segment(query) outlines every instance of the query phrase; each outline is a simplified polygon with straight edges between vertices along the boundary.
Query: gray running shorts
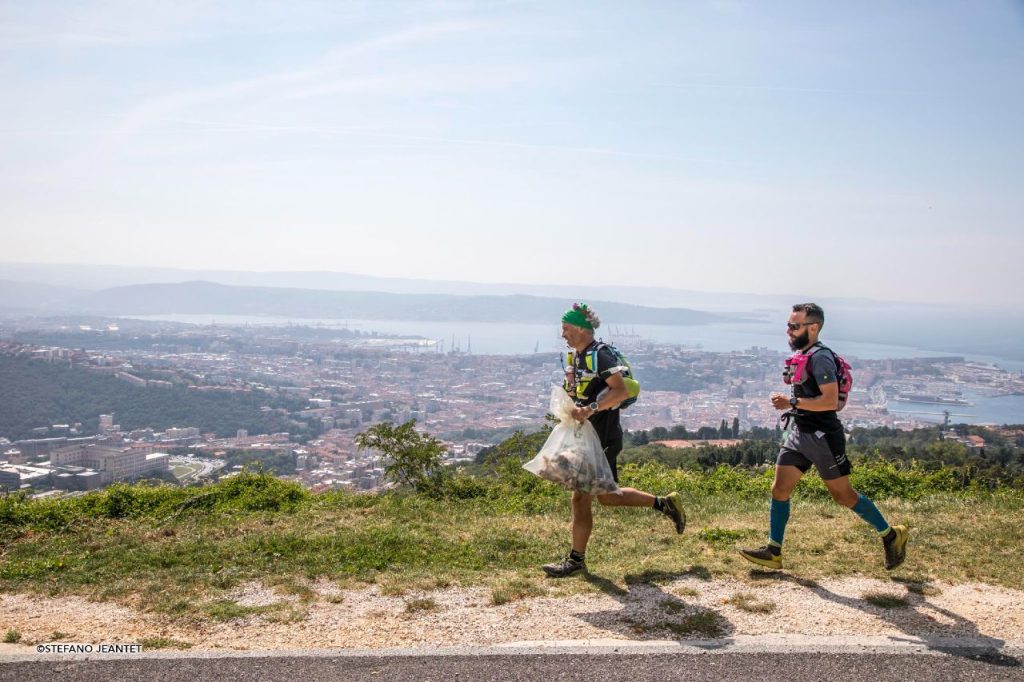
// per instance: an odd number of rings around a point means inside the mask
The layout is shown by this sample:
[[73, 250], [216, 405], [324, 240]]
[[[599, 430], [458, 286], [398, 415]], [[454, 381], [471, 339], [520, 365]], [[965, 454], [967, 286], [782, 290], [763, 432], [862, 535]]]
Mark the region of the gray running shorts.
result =
[[805, 473], [813, 463], [823, 480], [830, 480], [849, 475], [851, 470], [851, 465], [845, 454], [845, 434], [841, 431], [830, 433], [819, 431], [802, 431], [794, 425], [790, 429], [778, 454], [777, 464], [795, 466]]

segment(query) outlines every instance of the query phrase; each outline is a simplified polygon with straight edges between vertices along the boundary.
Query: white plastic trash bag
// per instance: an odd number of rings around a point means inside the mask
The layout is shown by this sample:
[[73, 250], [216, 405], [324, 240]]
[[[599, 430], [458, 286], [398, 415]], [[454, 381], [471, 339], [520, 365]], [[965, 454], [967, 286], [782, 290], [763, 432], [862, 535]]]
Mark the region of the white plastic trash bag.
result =
[[594, 428], [588, 420], [581, 424], [572, 418], [573, 402], [561, 387], [555, 386], [551, 390], [550, 412], [559, 420], [537, 456], [522, 467], [541, 478], [582, 493], [596, 495], [621, 492], [614, 480], [611, 469]]

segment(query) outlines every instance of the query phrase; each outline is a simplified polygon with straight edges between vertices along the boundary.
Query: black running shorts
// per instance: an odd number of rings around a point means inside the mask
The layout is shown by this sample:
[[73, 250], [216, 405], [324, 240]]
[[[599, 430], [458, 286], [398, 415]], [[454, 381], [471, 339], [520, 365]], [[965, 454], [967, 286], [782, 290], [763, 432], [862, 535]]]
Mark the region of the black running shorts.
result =
[[612, 472], [616, 485], [619, 480], [619, 476], [617, 468], [617, 455], [623, 450], [623, 438], [621, 434], [616, 439], [606, 444], [603, 449]]
[[777, 464], [795, 466], [805, 474], [813, 463], [823, 480], [830, 480], [849, 475], [851, 471], [851, 465], [845, 454], [845, 436], [842, 430], [828, 432], [818, 431], [801, 431], [795, 424], [789, 430], [778, 455]]
[[600, 411], [589, 418], [590, 422], [594, 427], [616, 483], [618, 483], [617, 457], [624, 447], [623, 435], [617, 410]]

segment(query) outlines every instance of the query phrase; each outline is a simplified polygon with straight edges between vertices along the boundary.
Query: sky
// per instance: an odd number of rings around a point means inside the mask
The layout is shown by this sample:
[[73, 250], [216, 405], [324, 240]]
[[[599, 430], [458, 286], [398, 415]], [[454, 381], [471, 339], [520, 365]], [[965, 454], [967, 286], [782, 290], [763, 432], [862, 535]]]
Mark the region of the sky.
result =
[[1024, 1], [904, 2], [517, 2], [425, 1], [225, 2], [85, 2], [0, 2], [0, 261], [43, 263], [87, 263], [232, 270], [325, 270], [382, 276], [542, 284], [632, 284], [712, 291], [773, 293], [1022, 307], [1020, 263], [1024, 229]]

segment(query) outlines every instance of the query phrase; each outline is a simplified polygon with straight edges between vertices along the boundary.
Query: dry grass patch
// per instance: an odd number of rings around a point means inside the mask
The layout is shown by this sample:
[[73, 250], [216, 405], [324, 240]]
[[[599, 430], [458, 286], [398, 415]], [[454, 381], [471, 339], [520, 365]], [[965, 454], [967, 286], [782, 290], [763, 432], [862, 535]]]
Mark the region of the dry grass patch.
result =
[[304, 602], [308, 602], [315, 601], [317, 596], [316, 591], [311, 586], [300, 580], [289, 576], [283, 576], [274, 580], [269, 583], [276, 593], [287, 596], [297, 597]]
[[909, 605], [907, 597], [884, 592], [867, 592], [862, 595], [863, 600], [874, 606], [886, 609], [905, 608]]
[[293, 605], [289, 605], [282, 608], [272, 610], [262, 617], [265, 622], [286, 624], [301, 622], [307, 620], [309, 616], [309, 612], [307, 608]]
[[192, 643], [161, 636], [153, 637], [144, 638], [139, 642], [142, 646], [144, 650], [173, 649], [188, 649], [192, 647]]
[[517, 600], [546, 594], [546, 589], [536, 584], [532, 579], [519, 576], [502, 581], [493, 587], [491, 591], [491, 604], [497, 606]]
[[928, 584], [914, 583], [910, 583], [906, 585], [908, 592], [923, 596], [938, 596], [942, 594], [942, 592], [939, 588]]
[[721, 618], [712, 611], [704, 611], [684, 617], [677, 621], [658, 621], [650, 623], [627, 618], [623, 621], [633, 633], [644, 636], [667, 631], [680, 637], [699, 637], [707, 639], [713, 639], [721, 637], [726, 633], [726, 628]]
[[671, 599], [666, 599], [659, 603], [659, 607], [663, 610], [670, 613], [678, 613], [686, 609], [686, 605], [679, 601]]
[[405, 596], [410, 590], [410, 586], [404, 581], [396, 577], [390, 577], [377, 583], [379, 591], [382, 596], [397, 597]]
[[433, 576], [420, 574], [414, 575], [398, 574], [384, 575], [376, 581], [381, 595], [386, 596], [402, 597], [412, 592], [427, 592], [437, 589], [444, 589], [453, 585], [454, 581], [450, 576], [444, 575]]
[[739, 592], [734, 594], [724, 602], [732, 605], [741, 610], [751, 613], [767, 614], [772, 612], [776, 609], [776, 604], [770, 601], [758, 599], [756, 595], [746, 592]]
[[414, 598], [406, 601], [405, 604], [405, 611], [411, 613], [433, 611], [437, 610], [439, 606], [432, 598]]
[[263, 615], [280, 608], [280, 604], [255, 605], [251, 606], [242, 605], [231, 599], [220, 599], [207, 604], [202, 608], [206, 615], [216, 621], [226, 622], [240, 619], [255, 615]]
[[725, 634], [725, 628], [720, 617], [709, 610], [686, 617], [682, 622], [665, 622], [660, 625], [678, 636], [691, 636], [698, 635], [702, 637], [711, 639], [720, 637]]
[[938, 596], [942, 593], [939, 588], [931, 584], [927, 578], [913, 577], [894, 577], [893, 581], [901, 584], [911, 593], [923, 596]]

